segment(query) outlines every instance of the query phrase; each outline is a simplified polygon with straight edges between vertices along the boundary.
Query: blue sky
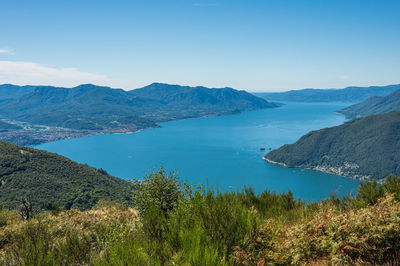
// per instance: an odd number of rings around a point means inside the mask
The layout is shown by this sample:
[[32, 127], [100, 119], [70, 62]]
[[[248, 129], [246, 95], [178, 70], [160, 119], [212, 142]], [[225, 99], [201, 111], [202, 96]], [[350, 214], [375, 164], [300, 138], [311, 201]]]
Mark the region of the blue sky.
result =
[[321, 0], [317, 1], [299, 0], [246, 1], [226, 0], [174, 0], [88, 1], [0, 0], [0, 83], [29, 84], [46, 84], [64, 86], [72, 86], [88, 82], [127, 89], [133, 89], [154, 82], [162, 82], [186, 85], [202, 85], [212, 87], [231, 87], [253, 91], [280, 91], [292, 89], [345, 87], [351, 85], [379, 85], [400, 83], [400, 1], [374, 0]]

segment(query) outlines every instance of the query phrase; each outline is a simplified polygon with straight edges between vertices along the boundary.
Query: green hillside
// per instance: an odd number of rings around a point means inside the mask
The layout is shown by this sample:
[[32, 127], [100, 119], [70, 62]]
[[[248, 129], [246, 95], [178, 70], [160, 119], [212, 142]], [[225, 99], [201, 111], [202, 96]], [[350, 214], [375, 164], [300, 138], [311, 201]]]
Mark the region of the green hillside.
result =
[[24, 95], [33, 91], [37, 87], [35, 86], [20, 86], [9, 84], [4, 84], [0, 85], [0, 100], [13, 99], [19, 98], [20, 97]]
[[296, 143], [283, 146], [265, 155], [265, 159], [290, 167], [309, 168], [337, 174], [361, 179], [375, 177], [379, 179], [383, 178], [388, 174], [400, 175], [400, 111], [390, 113], [370, 116], [363, 118], [353, 120], [342, 125], [311, 132], [300, 138]]
[[256, 93], [256, 95], [265, 99], [275, 101], [284, 101], [307, 102], [360, 102], [365, 100], [370, 97], [375, 96], [385, 96], [399, 89], [400, 89], [400, 83], [395, 85], [382, 86], [360, 87], [347, 87], [343, 89], [313, 89], [293, 90], [285, 92], [265, 93]]
[[32, 92], [12, 101], [0, 102], [0, 115], [16, 120], [38, 124], [76, 129], [99, 130], [118, 128], [126, 128], [137, 129], [155, 126], [154, 121], [161, 122], [183, 118], [210, 115], [217, 115], [264, 108], [278, 107], [280, 105], [274, 104], [243, 91], [238, 91], [230, 88], [212, 89], [201, 87], [186, 87], [157, 83], [146, 87], [128, 92], [120, 89], [115, 89], [88, 84], [70, 88], [46, 87], [38, 87]]
[[154, 83], [145, 87], [130, 91], [129, 94], [141, 98], [160, 102], [162, 105], [158, 108], [146, 110], [144, 116], [158, 122], [170, 121], [170, 120], [230, 114], [237, 113], [244, 111], [255, 110], [265, 108], [273, 108], [281, 106], [281, 104], [269, 102], [261, 98], [255, 96], [247, 92], [235, 90], [231, 88], [217, 88], [195, 87], [172, 85], [161, 83]]
[[364, 117], [369, 115], [376, 114], [387, 113], [393, 111], [400, 110], [400, 89], [384, 97], [372, 97], [358, 104], [353, 105], [336, 112], [344, 114], [347, 118], [351, 119], [360, 117]]
[[[9, 134], [0, 138], [6, 141], [15, 141], [19, 144], [28, 145], [34, 143], [50, 141], [58, 139], [102, 133], [119, 133], [130, 132], [145, 128], [158, 127], [156, 123], [188, 118], [222, 115], [257, 109], [279, 107], [279, 104], [271, 103], [244, 91], [238, 91], [230, 88], [212, 89], [201, 87], [186, 87], [158, 83], [154, 83], [146, 87], [128, 92], [121, 89], [116, 89], [88, 84], [82, 85], [72, 88], [41, 86], [34, 87], [33, 91], [15, 99], [0, 101], [0, 117], [16, 121], [29, 123], [28, 130], [24, 133]], [[38, 130], [38, 125], [43, 125], [51, 127]]]
[[22, 128], [16, 125], [5, 122], [0, 120], [0, 132], [5, 132], [11, 130], [21, 129]]
[[305, 202], [294, 198], [291, 192], [279, 194], [267, 190], [257, 195], [252, 188], [245, 188], [241, 191], [217, 192], [203, 186], [192, 186], [179, 182], [179, 177], [160, 169], [148, 174], [132, 195], [135, 200], [136, 209], [118, 204], [103, 201], [90, 210], [84, 211], [72, 210], [45, 212], [23, 220], [16, 211], [0, 208], [0, 265], [226, 265], [398, 265], [400, 257], [400, 177], [388, 177], [382, 185], [378, 186], [376, 181], [361, 183], [357, 195], [340, 198], [334, 195], [319, 202]]
[[30, 198], [36, 210], [48, 206], [56, 204], [64, 209], [77, 208], [83, 210], [91, 208], [101, 199], [111, 200], [123, 203], [131, 203], [130, 195], [132, 188], [132, 183], [109, 175], [105, 171], [96, 169], [85, 165], [79, 164], [59, 155], [35, 149], [19, 146], [5, 142], [0, 142], [0, 200], [7, 208], [14, 208], [20, 205], [23, 198]]
[[128, 128], [131, 130], [135, 130], [147, 127], [155, 126], [154, 122], [141, 118], [137, 110], [146, 105], [150, 105], [149, 101], [145, 101], [131, 97], [127, 97], [126, 91], [97, 86], [88, 84], [72, 88], [44, 87], [38, 87], [32, 92], [12, 101], [8, 101], [0, 104], [0, 114], [7, 118], [30, 123], [37, 124], [83, 130], [100, 130], [120, 128]]
[[138, 97], [160, 101], [165, 104], [164, 108], [177, 111], [181, 110], [190, 110], [193, 112], [206, 112], [206, 110], [213, 110], [221, 112], [225, 112], [245, 110], [251, 110], [265, 108], [279, 107], [281, 104], [267, 102], [266, 100], [255, 96], [245, 91], [239, 91], [228, 87], [222, 88], [208, 88], [199, 86], [195, 87], [172, 85], [160, 83], [155, 83], [142, 88], [130, 91], [129, 93]]

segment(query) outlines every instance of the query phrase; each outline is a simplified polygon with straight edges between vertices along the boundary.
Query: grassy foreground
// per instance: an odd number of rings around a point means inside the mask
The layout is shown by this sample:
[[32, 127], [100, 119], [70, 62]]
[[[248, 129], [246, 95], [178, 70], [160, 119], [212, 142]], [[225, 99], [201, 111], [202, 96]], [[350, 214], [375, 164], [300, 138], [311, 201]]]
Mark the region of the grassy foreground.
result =
[[383, 185], [378, 186], [375, 181], [363, 183], [356, 197], [348, 196], [341, 199], [333, 195], [319, 203], [306, 203], [293, 198], [292, 193], [278, 194], [266, 191], [257, 196], [252, 189], [246, 188], [241, 192], [216, 192], [202, 186], [194, 187], [179, 182], [176, 175], [160, 169], [149, 174], [132, 196], [136, 204], [135, 209], [115, 203], [102, 202], [89, 211], [69, 210], [55, 210], [39, 214], [28, 220], [22, 220], [16, 211], [0, 208], [0, 265], [243, 265], [298, 264], [330, 265], [335, 264], [396, 264], [400, 262], [400, 177], [388, 177]]

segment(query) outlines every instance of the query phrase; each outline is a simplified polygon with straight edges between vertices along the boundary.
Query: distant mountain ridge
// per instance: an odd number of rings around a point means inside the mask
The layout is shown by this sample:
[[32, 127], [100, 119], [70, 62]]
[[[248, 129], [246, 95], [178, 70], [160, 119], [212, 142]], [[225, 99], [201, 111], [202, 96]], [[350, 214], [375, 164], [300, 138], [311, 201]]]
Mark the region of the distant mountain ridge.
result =
[[375, 96], [369, 98], [363, 102], [348, 107], [338, 111], [337, 112], [345, 115], [348, 119], [363, 117], [370, 115], [385, 113], [400, 110], [400, 89], [384, 97]]
[[389, 174], [400, 175], [400, 111], [396, 111], [389, 113], [369, 116], [347, 122], [342, 125], [310, 132], [293, 144], [287, 144], [265, 155], [263, 158], [272, 163], [277, 163], [286, 167], [307, 168], [359, 179], [369, 179], [374, 178], [381, 179], [385, 177]]
[[130, 107], [142, 108], [144, 104], [151, 101], [145, 101], [131, 97], [126, 97], [127, 93], [122, 90], [114, 89], [89, 84], [85, 84], [72, 88], [50, 87], [38, 87], [32, 92], [24, 95], [17, 99], [0, 103], [0, 115], [10, 119], [38, 124], [76, 129], [93, 130], [102, 130], [110, 128], [128, 128], [133, 131], [144, 127], [156, 126], [154, 122], [141, 118], [139, 113]]
[[[119, 133], [130, 132], [149, 127], [158, 127], [157, 123], [179, 119], [230, 114], [257, 109], [279, 107], [279, 104], [269, 102], [244, 91], [238, 91], [231, 88], [213, 89], [202, 87], [191, 87], [158, 83], [154, 83], [146, 87], [130, 91], [89, 84], [85, 84], [72, 88], [44, 86], [32, 86], [33, 90], [17, 98], [4, 100], [0, 104], [0, 118], [29, 123], [35, 125], [63, 128], [64, 129], [47, 129], [57, 131], [56, 135], [61, 138], [66, 137], [104, 133]], [[42, 142], [49, 138], [53, 140], [53, 136], [45, 137], [40, 132], [43, 128], [31, 134], [14, 134], [10, 133], [2, 139], [17, 143], [25, 144]], [[35, 135], [35, 141], [29, 141], [29, 135]], [[25, 128], [32, 128], [26, 125]], [[75, 130], [71, 134], [70, 130]]]
[[0, 85], [0, 101], [2, 100], [11, 99], [15, 99], [20, 97], [25, 94], [32, 92], [34, 89], [35, 91], [36, 86], [20, 86], [9, 84], [4, 84]]
[[252, 110], [256, 109], [278, 107], [282, 105], [268, 102], [245, 91], [239, 91], [228, 87], [222, 88], [208, 88], [200, 86], [194, 87], [156, 83], [152, 84], [142, 88], [130, 91], [129, 93], [138, 97], [159, 101], [165, 104], [165, 109], [171, 110], [182, 109], [197, 109], [198, 112], [206, 112], [207, 109], [212, 108], [224, 112], [229, 111]]
[[263, 93], [256, 93], [254, 94], [267, 100], [278, 101], [312, 102], [360, 102], [365, 100], [370, 97], [375, 96], [385, 96], [395, 91], [400, 89], [400, 84], [394, 84], [396, 85], [381, 86], [359, 87], [347, 87], [343, 89], [313, 89], [293, 90], [285, 92]]

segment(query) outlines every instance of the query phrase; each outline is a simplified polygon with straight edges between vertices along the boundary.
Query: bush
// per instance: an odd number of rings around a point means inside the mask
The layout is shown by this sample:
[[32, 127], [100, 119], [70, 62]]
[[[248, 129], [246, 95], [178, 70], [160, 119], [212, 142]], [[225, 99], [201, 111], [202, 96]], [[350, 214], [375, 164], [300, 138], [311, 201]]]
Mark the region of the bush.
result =
[[144, 181], [138, 184], [137, 189], [133, 191], [133, 198], [136, 208], [138, 209], [141, 216], [146, 216], [148, 212], [154, 212], [156, 208], [164, 217], [167, 217], [169, 212], [177, 205], [184, 195], [183, 186], [178, 180], [177, 175], [173, 172], [167, 174], [162, 166], [161, 168], [150, 173], [146, 176]]
[[12, 222], [0, 228], [0, 265], [72, 265], [91, 264], [106, 250], [108, 246], [117, 243], [133, 232], [136, 215], [136, 211], [130, 208], [117, 204], [107, 203], [107, 206], [83, 212], [76, 210], [61, 211], [55, 215], [50, 212], [40, 214], [27, 221]]
[[49, 232], [47, 226], [43, 224], [39, 221], [30, 221], [23, 225], [22, 230], [18, 233], [13, 235], [10, 241], [12, 243], [11, 247], [11, 251], [12, 251], [9, 255], [8, 260], [20, 265], [52, 265], [54, 261], [54, 254], [52, 248], [51, 249], [52, 236]]
[[395, 176], [391, 175], [385, 179], [383, 186], [383, 187], [386, 193], [393, 194], [395, 198], [395, 199], [400, 201], [400, 176], [396, 178]]
[[362, 200], [365, 204], [372, 205], [376, 204], [379, 198], [383, 197], [385, 190], [384, 192], [384, 187], [378, 185], [376, 179], [373, 179], [375, 180], [361, 182], [360, 186], [358, 190], [357, 199], [358, 199]]
[[5, 208], [4, 207], [0, 202], [0, 227], [7, 225], [8, 220], [10, 215], [10, 211]]
[[184, 196], [184, 187], [178, 180], [177, 175], [173, 172], [167, 174], [162, 166], [161, 168], [153, 172], [151, 172], [146, 176], [144, 181], [139, 184], [133, 194], [133, 199], [141, 217], [141, 232], [147, 241], [148, 251], [158, 258], [161, 264], [164, 264], [168, 256], [167, 249], [168, 219], [170, 214], [183, 198]]
[[236, 193], [232, 192], [228, 193], [215, 193], [211, 190], [204, 193], [196, 193], [193, 202], [194, 213], [197, 213], [200, 219], [202, 228], [212, 243], [219, 243], [220, 253], [222, 257], [227, 259], [229, 255], [233, 252], [233, 247], [240, 244], [252, 227], [256, 226], [256, 221], [255, 216], [240, 200], [240, 196]]
[[159, 263], [155, 260], [151, 259], [148, 254], [144, 248], [145, 245], [143, 241], [133, 235], [128, 235], [116, 242], [114, 242], [95, 260], [93, 264], [98, 266], [107, 265], [158, 265]]
[[139, 212], [129, 207], [111, 202], [101, 201], [91, 210], [82, 212], [77, 210], [60, 210], [37, 215], [27, 221], [13, 219], [17, 212], [2, 210], [11, 213], [0, 228], [0, 265], [138, 265], [233, 265], [300, 264], [394, 264], [400, 260], [400, 203], [398, 199], [400, 178], [389, 177], [382, 186], [375, 181], [361, 183], [358, 196], [347, 196], [340, 198], [334, 194], [320, 203], [315, 202], [307, 203], [295, 199], [292, 193], [277, 194], [267, 190], [257, 195], [252, 188], [245, 188], [240, 192], [219, 192], [204, 186], [192, 187], [179, 182], [176, 173], [168, 173], [162, 168], [148, 174], [144, 182], [140, 183], [134, 195]]

